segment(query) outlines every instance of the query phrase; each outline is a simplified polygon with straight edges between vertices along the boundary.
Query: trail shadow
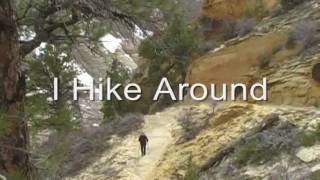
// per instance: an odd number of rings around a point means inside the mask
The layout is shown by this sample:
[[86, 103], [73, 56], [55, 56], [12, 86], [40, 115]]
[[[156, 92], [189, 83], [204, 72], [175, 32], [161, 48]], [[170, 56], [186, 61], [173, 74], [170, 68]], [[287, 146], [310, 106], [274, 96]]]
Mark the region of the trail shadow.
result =
[[[111, 147], [111, 146], [108, 142], [112, 136], [116, 136], [123, 137], [129, 134], [142, 128], [144, 121], [143, 115], [138, 115], [130, 114], [118, 120], [105, 124], [101, 127], [95, 129], [91, 133], [89, 130], [88, 134], [81, 134], [84, 132], [80, 132], [71, 137], [73, 142], [71, 146], [70, 152], [68, 155], [69, 159], [65, 162], [63, 172], [62, 170], [64, 176], [73, 176], [77, 175], [80, 171], [96, 161], [101, 158], [101, 154]], [[109, 175], [119, 173], [111, 168], [106, 168], [108, 169], [106, 173]], [[112, 157], [108, 160], [112, 161]]]

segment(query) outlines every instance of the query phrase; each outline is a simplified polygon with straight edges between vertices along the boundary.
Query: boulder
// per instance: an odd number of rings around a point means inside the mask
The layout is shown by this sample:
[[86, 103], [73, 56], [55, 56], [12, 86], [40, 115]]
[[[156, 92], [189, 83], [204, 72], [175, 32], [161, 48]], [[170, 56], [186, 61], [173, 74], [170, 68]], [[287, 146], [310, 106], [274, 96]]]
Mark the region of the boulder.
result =
[[308, 163], [318, 159], [320, 158], [320, 145], [315, 145], [317, 146], [307, 147], [302, 148], [297, 152], [296, 156], [301, 160], [304, 162]]

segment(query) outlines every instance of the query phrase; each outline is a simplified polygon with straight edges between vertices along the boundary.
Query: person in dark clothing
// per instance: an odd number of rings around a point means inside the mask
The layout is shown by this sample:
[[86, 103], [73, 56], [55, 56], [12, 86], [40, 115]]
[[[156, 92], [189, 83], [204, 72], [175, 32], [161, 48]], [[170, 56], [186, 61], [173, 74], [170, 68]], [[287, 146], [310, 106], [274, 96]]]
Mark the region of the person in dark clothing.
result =
[[147, 137], [144, 133], [139, 136], [139, 140], [141, 148], [141, 152], [142, 156], [145, 156], [146, 154], [146, 146], [148, 142], [148, 138]]

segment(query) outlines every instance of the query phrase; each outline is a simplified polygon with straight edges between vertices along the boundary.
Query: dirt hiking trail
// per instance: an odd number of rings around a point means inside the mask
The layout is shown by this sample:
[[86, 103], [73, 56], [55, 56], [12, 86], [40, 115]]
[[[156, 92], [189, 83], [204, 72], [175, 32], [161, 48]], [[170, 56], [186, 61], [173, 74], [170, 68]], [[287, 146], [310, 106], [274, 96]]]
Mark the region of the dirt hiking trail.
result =
[[[81, 171], [81, 173], [71, 178], [66, 178], [69, 180], [88, 180], [92, 179], [99, 180], [104, 180], [108, 179], [117, 180], [150, 180], [149, 176], [159, 160], [161, 160], [167, 148], [173, 141], [171, 134], [171, 130], [175, 127], [177, 122], [176, 120], [178, 116], [183, 109], [183, 106], [178, 106], [169, 108], [159, 113], [144, 116], [144, 122], [143, 128], [135, 130], [135, 132], [123, 137], [114, 136], [110, 141], [111, 148], [105, 151], [98, 160]], [[146, 156], [141, 157], [140, 146], [138, 139], [139, 135], [143, 132], [146, 134], [149, 140], [147, 147], [147, 151]]]

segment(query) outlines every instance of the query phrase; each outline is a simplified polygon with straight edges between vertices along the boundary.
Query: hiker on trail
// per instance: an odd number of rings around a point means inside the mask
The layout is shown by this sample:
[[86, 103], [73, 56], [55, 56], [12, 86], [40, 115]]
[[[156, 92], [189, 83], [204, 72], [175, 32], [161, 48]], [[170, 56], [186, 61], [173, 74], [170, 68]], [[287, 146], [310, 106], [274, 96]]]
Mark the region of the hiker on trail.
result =
[[142, 156], [145, 156], [146, 154], [146, 146], [148, 142], [148, 138], [147, 137], [144, 133], [139, 136], [139, 140], [141, 148], [141, 152]]

